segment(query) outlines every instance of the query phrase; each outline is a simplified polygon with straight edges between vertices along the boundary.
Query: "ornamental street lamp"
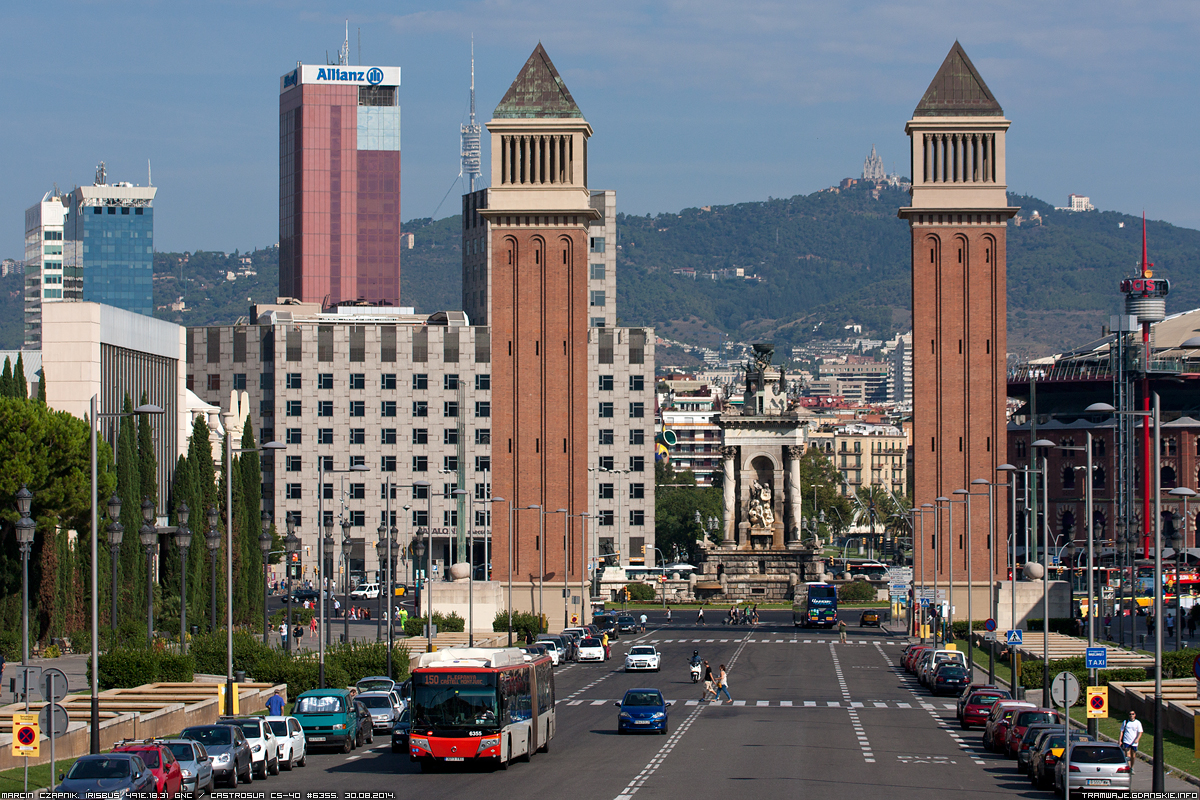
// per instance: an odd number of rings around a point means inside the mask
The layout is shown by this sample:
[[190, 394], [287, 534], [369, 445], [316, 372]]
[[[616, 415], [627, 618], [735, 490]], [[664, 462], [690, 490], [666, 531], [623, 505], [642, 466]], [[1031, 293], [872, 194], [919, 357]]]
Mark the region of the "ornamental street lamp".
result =
[[513, 617], [512, 584], [513, 565], [512, 560], [512, 534], [514, 505], [503, 497], [495, 496], [490, 499], [494, 503], [506, 503], [508, 507], [508, 540], [507, 551], [508, 565], [507, 588], [508, 622], [508, 646], [513, 646]]
[[[432, 603], [430, 599], [426, 599], [426, 606], [427, 624], [426, 628], [427, 644], [427, 652], [432, 652]], [[426, 549], [425, 534], [418, 533], [413, 545], [413, 551], [417, 563], [420, 563], [421, 558], [425, 555]], [[427, 585], [429, 583], [428, 563], [426, 567], [425, 581]]]
[[326, 561], [332, 566], [332, 561], [335, 550], [335, 542], [333, 536], [333, 522], [330, 518], [324, 525], [324, 534], [321, 545], [322, 556], [319, 563], [320, 577], [319, 575], [322, 620], [321, 624], [324, 629], [324, 636], [318, 635], [319, 677], [319, 688], [325, 688], [325, 680], [324, 657], [325, 648], [329, 643], [332, 620], [325, 618], [325, 602], [326, 594], [332, 597], [333, 593], [333, 585], [331, 580], [328, 590], [324, 584], [325, 580], [323, 572]]
[[383, 603], [387, 582], [387, 571], [384, 565], [389, 551], [388, 530], [385, 511], [385, 521], [377, 527], [377, 563], [381, 565], [380, 572], [378, 579], [379, 587], [377, 609], [377, 621], [376, 642], [382, 641], [383, 635], [382, 625], [383, 617]]
[[1180, 650], [1182, 646], [1181, 642], [1183, 622], [1179, 588], [1179, 580], [1180, 558], [1188, 547], [1187, 541], [1188, 535], [1188, 523], [1189, 519], [1188, 504], [1190, 498], [1196, 496], [1196, 492], [1188, 487], [1177, 487], [1167, 491], [1168, 495], [1176, 497], [1182, 497], [1183, 503], [1182, 528], [1176, 523], [1177, 539], [1178, 543], [1175, 547], [1176, 551], [1176, 615], [1177, 619], [1176, 638], [1176, 651]]
[[343, 607], [343, 618], [344, 622], [343, 643], [349, 643], [350, 639], [348, 626], [349, 620], [349, 603], [350, 581], [349, 559], [352, 547], [352, 542], [350, 536], [350, 530], [351, 524], [349, 520], [344, 518], [341, 523], [343, 537], [340, 544], [344, 574], [343, 581], [344, 602]]
[[187, 568], [187, 556], [193, 534], [187, 526], [190, 514], [185, 503], [180, 503], [176, 511], [177, 525], [174, 532], [175, 542], [180, 554], [180, 641], [181, 651], [185, 656], [187, 652], [186, 586]]
[[264, 510], [261, 515], [261, 532], [258, 539], [263, 561], [263, 581], [264, 585], [263, 598], [264, 602], [263, 613], [263, 644], [267, 645], [269, 641], [268, 586], [268, 569], [272, 539], [270, 532], [271, 518], [268, 512]]
[[[36, 524], [30, 516], [33, 495], [23, 483], [16, 495], [16, 503], [20, 517], [16, 523], [16, 532], [22, 564], [22, 666], [28, 666], [29, 656], [28, 625], [29, 610], [28, 593], [28, 563], [35, 534]], [[23, 672], [25, 683], [23, 691], [27, 713], [29, 709], [29, 701], [28, 672]]]
[[121, 502], [119, 495], [114, 492], [107, 504], [107, 511], [109, 519], [107, 529], [112, 565], [111, 569], [112, 575], [111, 580], [112, 608], [110, 626], [115, 632], [118, 624], [118, 604], [119, 600], [117, 584], [118, 566], [120, 549], [123, 539], [123, 526], [119, 521]]
[[210, 611], [210, 630], [215, 631], [216, 627], [217, 605], [217, 577], [216, 566], [218, 554], [221, 543], [221, 537], [217, 525], [219, 514], [215, 506], [209, 508], [207, 515], [209, 526], [205, 537], [208, 550], [211, 570], [210, 589], [211, 604]]
[[289, 655], [295, 646], [294, 641], [294, 636], [290, 635], [292, 630], [292, 609], [293, 597], [292, 580], [295, 568], [293, 563], [302, 546], [301, 539], [295, 529], [295, 519], [290, 511], [286, 515], [286, 536], [284, 541], [285, 557], [285, 569], [287, 577], [286, 618], [284, 622], [285, 629], [288, 633], [286, 638]]
[[144, 497], [141, 508], [144, 522], [139, 531], [139, 539], [146, 552], [147, 586], [147, 621], [148, 643], [153, 645], [154, 633], [153, 611], [154, 563], [154, 557], [158, 542], [158, 535], [155, 523], [155, 505], [148, 497]]

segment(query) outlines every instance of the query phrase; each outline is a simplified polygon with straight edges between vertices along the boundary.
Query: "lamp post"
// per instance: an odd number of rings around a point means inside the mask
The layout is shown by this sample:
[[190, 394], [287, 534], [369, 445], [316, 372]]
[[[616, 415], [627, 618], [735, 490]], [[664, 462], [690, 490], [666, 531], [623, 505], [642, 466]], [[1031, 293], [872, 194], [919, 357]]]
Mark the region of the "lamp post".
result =
[[[917, 513], [920, 513], [920, 525], [922, 541], [921, 554], [921, 592], [923, 600], [926, 588], [925, 573], [926, 561], [924, 543], [924, 537], [925, 533], [924, 524], [924, 516], [929, 510], [934, 509], [934, 505], [930, 503], [923, 503]], [[923, 611], [920, 616], [920, 625], [921, 641], [924, 645], [927, 613]], [[937, 592], [935, 587], [934, 597], [934, 603], [937, 604]], [[935, 586], [936, 588], [936, 567], [935, 569]], [[928, 608], [927, 604], [922, 608]], [[935, 552], [936, 550], [936, 539], [935, 541]]]
[[288, 632], [286, 638], [289, 655], [296, 646], [294, 641], [295, 637], [291, 635], [293, 594], [292, 582], [294, 571], [293, 561], [296, 554], [300, 552], [302, 545], [302, 540], [295, 530], [295, 519], [290, 511], [286, 515], [286, 535], [284, 540], [285, 558], [285, 568], [287, 579], [286, 614], [284, 622], [285, 630]]
[[1180, 650], [1182, 646], [1182, 629], [1183, 625], [1179, 577], [1180, 563], [1180, 558], [1188, 547], [1187, 538], [1189, 517], [1188, 504], [1190, 498], [1196, 496], [1196, 492], [1188, 487], [1177, 487], [1168, 491], [1168, 495], [1183, 498], [1182, 530], [1177, 527], [1176, 564], [1176, 651]]
[[110, 628], [115, 631], [118, 625], [118, 608], [119, 602], [117, 584], [118, 567], [120, 548], [123, 541], [123, 525], [119, 522], [121, 503], [119, 495], [114, 492], [107, 504], [107, 511], [109, 519], [107, 526], [107, 532], [111, 558], [111, 593], [112, 609], [110, 621]]
[[[163, 414], [163, 408], [150, 404], [139, 405], [130, 412], [99, 412], [99, 395], [92, 395], [90, 402], [89, 429], [90, 447], [91, 511], [90, 553], [91, 605], [91, 665], [89, 749], [91, 754], [100, 754], [99, 730], [100, 726], [98, 673], [99, 639], [99, 597], [98, 558], [99, 504], [97, 442], [98, 420], [102, 418], [113, 418], [146, 414]], [[119, 548], [124, 528], [117, 531], [117, 543], [115, 547]], [[115, 614], [110, 624], [115, 628], [116, 620]], [[109, 531], [111, 537], [113, 529], [110, 524]], [[114, 608], [116, 603], [114, 591]], [[119, 515], [119, 499], [117, 506]], [[110, 514], [112, 508], [110, 499]]]
[[966, 634], [967, 646], [967, 662], [973, 670], [973, 644], [972, 640], [973, 622], [973, 579], [971, 554], [972, 548], [972, 532], [971, 493], [964, 489], [956, 489], [953, 494], [963, 496], [966, 506], [966, 535], [965, 542], [967, 582], [967, 614], [968, 618]]
[[508, 537], [507, 552], [508, 564], [507, 587], [508, 622], [508, 647], [513, 645], [513, 614], [512, 591], [512, 573], [513, 569], [512, 554], [512, 535], [514, 506], [512, 502], [500, 497], [493, 496], [490, 501], [494, 503], [508, 503]]
[[538, 605], [539, 630], [545, 621], [543, 601], [543, 589], [545, 566], [544, 555], [545, 549], [543, 545], [544, 535], [544, 518], [546, 513], [540, 504], [532, 504], [527, 508], [539, 510], [539, 524], [537, 544], [539, 560]]
[[[474, 551], [473, 547], [474, 541], [474, 525], [470, 529], [470, 541], [468, 551], [468, 564], [470, 568], [468, 578], [468, 617], [467, 621], [468, 637], [468, 646], [473, 648], [473, 594], [474, 572]], [[461, 488], [452, 489], [451, 495], [464, 503], [464, 516], [468, 507], [466, 499], [469, 492]], [[468, 524], [470, 520], [464, 520], [464, 524]]]
[[318, 647], [319, 681], [320, 688], [325, 688], [324, 654], [326, 648], [330, 643], [332, 620], [326, 618], [326, 595], [333, 597], [333, 586], [331, 581], [329, 587], [325, 587], [324, 566], [327, 561], [332, 566], [336, 543], [333, 536], [333, 522], [330, 520], [323, 525], [324, 533], [321, 542], [321, 556], [319, 560], [319, 572], [320, 620], [319, 624], [322, 630], [318, 635]]
[[386, 523], [386, 510], [385, 513], [385, 522], [380, 524], [377, 529], [377, 542], [376, 546], [377, 554], [377, 561], [381, 566], [379, 578], [380, 588], [378, 595], [377, 612], [377, 621], [376, 642], [382, 641], [383, 635], [382, 625], [383, 615], [383, 603], [386, 587], [386, 570], [382, 568], [388, 553], [388, 527]]
[[[1050, 707], [1051, 701], [1050, 695], [1049, 628], [1049, 620], [1050, 614], [1048, 596], [1050, 553], [1048, 486], [1049, 482], [1048, 463], [1048, 453], [1051, 448], [1055, 447], [1055, 443], [1047, 439], [1039, 439], [1031, 444], [1035, 453], [1041, 449], [1042, 501], [1042, 565], [1041, 576], [1043, 587], [1043, 707]], [[1034, 499], [1036, 505], [1036, 491]]]
[[144, 497], [141, 508], [144, 522], [139, 531], [139, 539], [146, 552], [147, 586], [147, 624], [148, 644], [152, 644], [154, 637], [153, 608], [154, 566], [154, 557], [158, 542], [158, 534], [154, 523], [156, 506], [148, 497]]
[[586, 590], [586, 584], [587, 560], [588, 554], [586, 544], [586, 519], [591, 516], [589, 512], [581, 512], [583, 513], [568, 516], [572, 518], [579, 518], [581, 527], [580, 550], [580, 564], [581, 568], [580, 577], [580, 594], [579, 598], [580, 610], [580, 621], [582, 622], [585, 611], [583, 607], [584, 599], [587, 595]]
[[185, 502], [180, 504], [176, 511], [177, 523], [174, 534], [176, 545], [180, 553], [180, 641], [181, 651], [185, 656], [187, 652], [186, 585], [186, 575], [187, 556], [193, 534], [187, 526], [190, 514]]
[[[953, 538], [953, 513], [952, 504], [959, 501], [954, 501], [947, 497], [937, 497], [934, 502], [939, 505], [945, 503], [948, 514], [948, 534], [947, 539], [948, 543], [947, 562], [947, 596], [946, 613], [943, 618], [943, 642], [947, 642], [947, 637], [953, 635], [952, 625], [954, 604], [953, 583], [953, 552], [955, 548]], [[940, 507], [935, 519], [940, 520]]]
[[[995, 574], [995, 553], [994, 549], [995, 535], [995, 513], [993, 488], [1005, 484], [994, 483], [982, 478], [978, 478], [971, 481], [971, 485], [984, 485], [988, 486], [989, 516], [988, 551], [989, 557], [989, 618], [994, 620], [998, 616]], [[988, 684], [995, 684], [995, 641], [994, 636], [989, 643], [989, 653]]]
[[[427, 598], [425, 602], [427, 620], [426, 624], [427, 652], [433, 652], [432, 647], [432, 604]], [[418, 564], [426, 552], [426, 539], [425, 534], [418, 533], [414, 542], [413, 547], [414, 555]], [[424, 580], [428, 583], [429, 578], [428, 565], [427, 566]]]
[[[1011, 583], [1012, 596], [1011, 625], [1015, 629], [1017, 625], [1015, 597], [1017, 576], [1016, 563], [1016, 480], [1010, 476], [1009, 483], [1011, 492], [1010, 513], [1010, 537], [1012, 542]], [[1026, 476], [1026, 484], [1027, 490], [1030, 476], [1044, 475], [1044, 470], [1036, 468], [1020, 468], [1006, 463], [998, 466], [996, 471], [1012, 474], [1020, 473]], [[1042, 573], [1049, 573], [1041, 565], [1029, 563], [1029, 551], [1026, 545], [1023, 573], [1028, 580], [1046, 576]], [[1013, 681], [1013, 694], [1019, 696], [1020, 675], [1016, 668], [1017, 651], [1014, 647], [1012, 651]], [[1036, 486], [1033, 491], [1034, 511], [1030, 524], [1036, 524]], [[1040, 439], [1034, 446], [1053, 446], [1052, 442]], [[1044, 660], [1044, 671], [1048, 673], [1048, 660]], [[1028, 543], [1028, 525], [1025, 536]], [[1047, 587], [1044, 585], [1044, 601]], [[1044, 686], [1049, 684], [1046, 676]]]
[[350, 530], [351, 524], [349, 518], [343, 518], [341, 523], [342, 535], [340, 545], [343, 573], [343, 643], [348, 644], [350, 640], [349, 633], [349, 604], [350, 582], [349, 557], [352, 549], [352, 542], [350, 536]]
[[[1095, 621], [1097, 610], [1094, 593], [1094, 575], [1095, 563], [1094, 559], [1093, 484], [1093, 439], [1090, 431], [1085, 431], [1085, 445], [1081, 447], [1064, 445], [1058, 447], [1062, 450], [1081, 451], [1085, 453], [1085, 475], [1084, 486], [1085, 524], [1087, 533], [1086, 546], [1086, 561], [1087, 579], [1086, 586], [1088, 609], [1086, 622], [1088, 647], [1095, 647]], [[1093, 718], [1088, 718], [1088, 732], [1095, 737], [1098, 733], [1098, 721]], [[1094, 685], [1097, 677], [1095, 670], [1088, 670], [1089, 686]]]
[[210, 613], [210, 630], [216, 631], [217, 595], [217, 579], [216, 564], [221, 541], [220, 533], [216, 526], [218, 515], [218, 511], [215, 506], [208, 509], [207, 516], [209, 527], [206, 536], [206, 545], [208, 549], [211, 570], [210, 595], [211, 602]]
[[[22, 665], [27, 666], [29, 659], [28, 622], [29, 613], [28, 590], [28, 563], [35, 534], [36, 524], [30, 516], [33, 495], [23, 483], [16, 495], [17, 508], [20, 516], [16, 523], [16, 532], [22, 564]], [[28, 674], [24, 673], [24, 685], [23, 690], [27, 712], [29, 707], [29, 688], [27, 684]]]
[[[423, 480], [413, 481], [414, 490], [417, 487], [424, 487], [427, 503], [425, 534], [423, 536], [418, 526], [414, 543], [414, 569], [418, 569], [423, 556], [428, 548], [430, 562], [432, 558], [432, 487], [431, 482]], [[418, 595], [421, 600], [421, 611], [427, 611], [428, 625], [432, 627], [432, 592], [429, 569], [431, 563], [427, 562], [423, 589], [418, 588]], [[432, 633], [430, 628], [427, 632], [427, 652], [432, 652]]]
[[393, 524], [390, 528], [387, 550], [388, 562], [388, 593], [387, 612], [388, 616], [387, 633], [387, 661], [388, 677], [392, 679], [392, 651], [394, 644], [393, 604], [394, 592], [395, 555], [393, 551], [397, 543], [398, 528]]
[[263, 598], [264, 603], [263, 612], [263, 644], [267, 645], [269, 641], [268, 585], [269, 581], [268, 576], [270, 552], [272, 541], [270, 530], [271, 519], [269, 514], [264, 510], [261, 515], [261, 532], [258, 539], [263, 561], [263, 581], [264, 585]]

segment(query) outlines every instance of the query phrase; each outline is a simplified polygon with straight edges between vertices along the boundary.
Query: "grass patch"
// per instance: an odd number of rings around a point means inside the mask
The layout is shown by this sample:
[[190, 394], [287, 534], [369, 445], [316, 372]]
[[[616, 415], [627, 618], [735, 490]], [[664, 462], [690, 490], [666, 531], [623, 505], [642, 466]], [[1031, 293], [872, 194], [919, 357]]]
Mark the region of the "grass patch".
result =
[[[0, 793], [20, 792], [24, 791], [24, 767], [20, 767], [11, 769], [0, 771]], [[30, 791], [51, 787], [51, 765], [47, 763], [38, 765], [30, 765], [29, 770], [29, 785]], [[57, 760], [55, 767], [58, 773], [53, 776], [55, 785], [58, 781], [57, 775], [65, 773], [73, 765], [75, 758]], [[48, 753], [49, 741], [42, 743], [42, 747]]]
[[[1195, 758], [1193, 739], [1164, 730], [1163, 751], [1166, 765], [1193, 775], [1200, 773], [1200, 760]], [[1145, 731], [1139, 744], [1139, 751], [1152, 756], [1154, 747], [1154, 740], [1151, 720], [1144, 720]], [[1116, 740], [1119, 734], [1120, 720], [1113, 718], [1098, 719], [1099, 732]], [[1086, 724], [1086, 710], [1082, 707], [1073, 707], [1070, 712], [1073, 720]], [[1148, 765], [1142, 764], [1137, 769], [1149, 769]]]
[[[1011, 680], [1012, 674], [1011, 663], [1008, 659], [1002, 660], [997, 657], [995, 664], [995, 676], [997, 680], [1011, 686]], [[988, 664], [988, 649], [975, 646], [973, 652], [973, 663], [986, 671]], [[953, 642], [957, 649], [965, 653], [967, 652], [967, 641], [959, 639]], [[1001, 648], [997, 647], [997, 656]]]

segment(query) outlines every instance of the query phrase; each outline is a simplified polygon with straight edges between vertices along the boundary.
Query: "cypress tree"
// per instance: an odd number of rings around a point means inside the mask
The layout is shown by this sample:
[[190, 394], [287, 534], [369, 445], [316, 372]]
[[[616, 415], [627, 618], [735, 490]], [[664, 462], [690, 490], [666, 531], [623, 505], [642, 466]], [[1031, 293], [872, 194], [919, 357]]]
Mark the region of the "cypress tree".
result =
[[[141, 494], [156, 503], [158, 498], [157, 475], [158, 468], [154, 445], [153, 433], [149, 414], [138, 415], [138, 427], [137, 431], [138, 447], [139, 475], [141, 482]], [[139, 404], [144, 405], [149, 403], [148, 394], [144, 390]]]
[[[124, 527], [124, 537], [120, 550], [117, 585], [120, 593], [119, 604], [122, 616], [117, 623], [122, 624], [145, 613], [144, 578], [144, 559], [138, 533], [143, 522], [141, 508], [142, 501], [138, 459], [136, 446], [135, 423], [131, 417], [118, 418], [119, 430], [117, 441], [117, 493], [121, 500], [121, 522]], [[122, 411], [127, 414], [132, 412], [133, 406], [130, 397], [126, 393]]]
[[239, 459], [238, 477], [240, 486], [242, 517], [242, 559], [247, 568], [243, 569], [245, 592], [245, 599], [250, 621], [261, 619], [263, 595], [262, 553], [258, 540], [261, 530], [261, 474], [260, 459], [251, 421], [247, 417], [241, 441], [242, 454]]
[[20, 399], [28, 399], [28, 383], [25, 376], [22, 353], [18, 353], [17, 361], [14, 369], [13, 380], [13, 384], [14, 396]]
[[13, 389], [12, 370], [10, 360], [6, 355], [3, 371], [0, 375], [0, 397], [14, 397]]
[[41, 403], [45, 404], [46, 400], [46, 382], [45, 367], [43, 366], [39, 373], [39, 378], [37, 394], [37, 398]]
[[[218, 508], [213, 455], [208, 424], [204, 416], [198, 416], [194, 423], [188, 450], [188, 459], [193, 501], [188, 504], [203, 521], [200, 526], [206, 535], [208, 530], [207, 513], [210, 508]], [[196, 587], [193, 610], [197, 620], [208, 620], [212, 587], [207, 546], [194, 548], [189, 560], [193, 572], [189, 576], [189, 584]]]

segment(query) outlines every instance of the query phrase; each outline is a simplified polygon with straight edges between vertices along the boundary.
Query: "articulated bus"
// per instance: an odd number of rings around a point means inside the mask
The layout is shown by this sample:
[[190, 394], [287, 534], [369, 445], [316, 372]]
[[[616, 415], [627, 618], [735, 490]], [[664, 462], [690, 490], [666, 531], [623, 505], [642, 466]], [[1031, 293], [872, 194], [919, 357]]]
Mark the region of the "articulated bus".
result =
[[409, 741], [410, 759], [420, 763], [425, 772], [447, 763], [487, 761], [505, 770], [515, 757], [528, 761], [535, 750], [546, 751], [555, 732], [555, 693], [550, 655], [537, 656], [526, 662], [527, 656], [518, 649], [450, 648], [420, 655], [412, 675], [411, 730]]

